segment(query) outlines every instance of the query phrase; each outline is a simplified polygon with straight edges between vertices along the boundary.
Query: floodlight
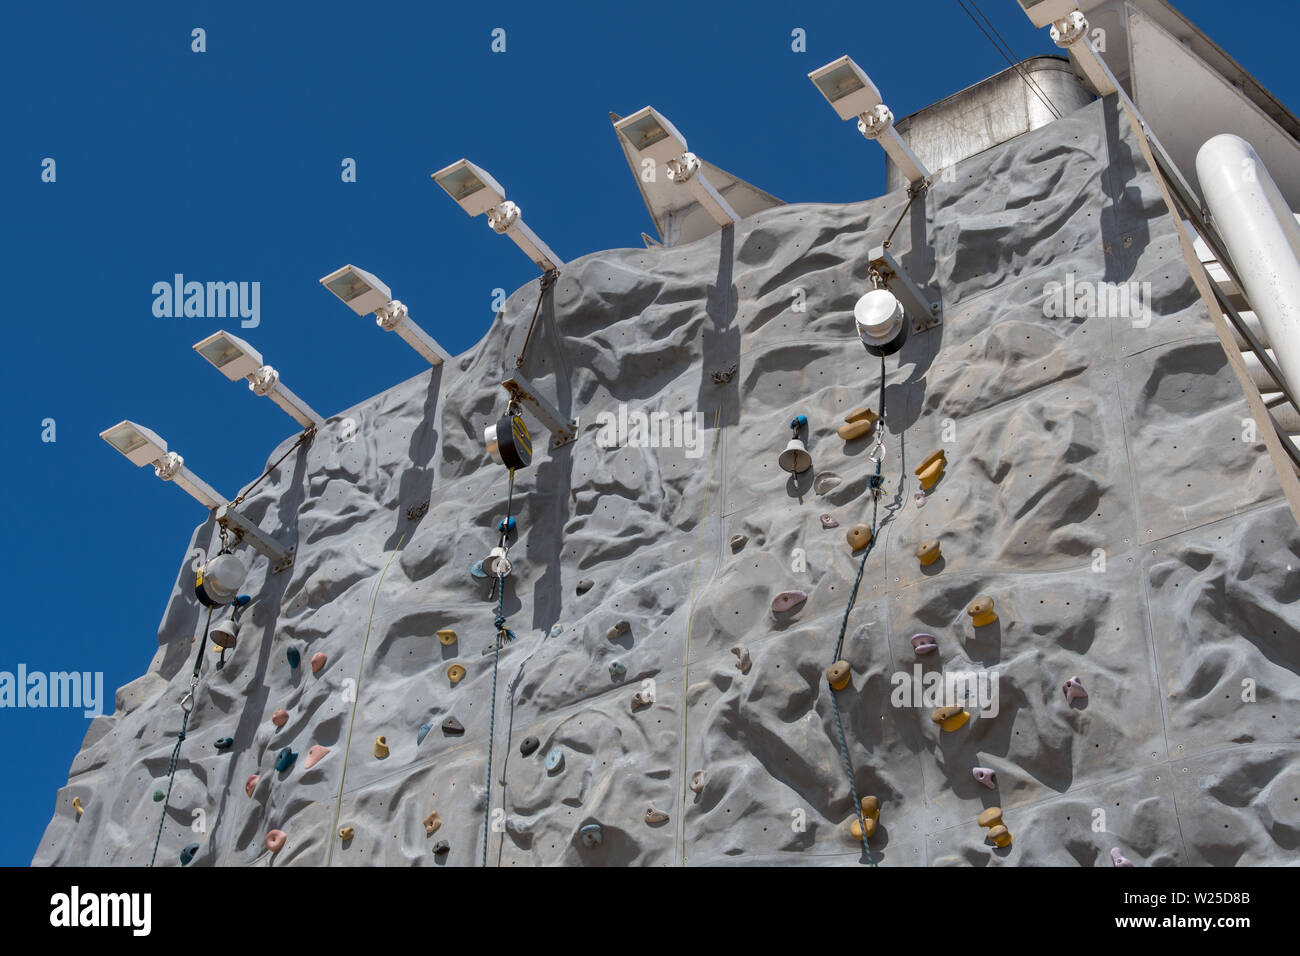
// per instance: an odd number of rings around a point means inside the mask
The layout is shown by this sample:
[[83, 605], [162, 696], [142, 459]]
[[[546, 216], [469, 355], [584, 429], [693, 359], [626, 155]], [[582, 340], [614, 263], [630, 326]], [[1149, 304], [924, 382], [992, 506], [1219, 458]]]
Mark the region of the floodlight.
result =
[[1019, 0], [1020, 5], [1035, 27], [1040, 28], [1050, 26], [1059, 21], [1067, 18], [1072, 13], [1078, 10], [1078, 0]]
[[152, 464], [156, 475], [164, 481], [173, 481], [207, 508], [216, 509], [226, 504], [226, 500], [184, 466], [184, 460], [178, 453], [168, 451], [167, 443], [154, 432], [127, 419], [100, 433], [100, 436], [137, 466]]
[[373, 275], [349, 264], [318, 280], [358, 315], [376, 314], [378, 325], [385, 330], [394, 331], [434, 367], [450, 360], [451, 355], [409, 317], [406, 306], [391, 298], [390, 288]]
[[878, 141], [889, 157], [909, 181], [913, 191], [927, 183], [929, 174], [925, 167], [899, 135], [893, 124], [895, 116], [883, 102], [879, 91], [866, 73], [846, 54], [807, 75], [843, 121], [858, 117], [858, 128], [864, 137]]
[[559, 269], [564, 264], [524, 222], [518, 205], [506, 199], [503, 187], [489, 174], [466, 159], [462, 159], [432, 174], [431, 178], [442, 188], [472, 217], [486, 213], [491, 227], [495, 232], [509, 236], [544, 273]]
[[614, 123], [615, 129], [643, 161], [650, 160], [656, 167], [663, 166], [670, 181], [687, 187], [693, 197], [720, 227], [737, 223], [741, 219], [702, 172], [702, 164], [696, 155], [688, 150], [686, 141], [669, 120], [652, 107], [648, 106]]
[[1126, 99], [1116, 79], [1089, 39], [1089, 23], [1079, 8], [1078, 0], [1019, 0], [1020, 5], [1036, 28], [1050, 26], [1050, 36], [1055, 44], [1073, 55], [1072, 60], [1099, 96], [1104, 97], [1117, 92]]
[[272, 367], [263, 363], [261, 354], [245, 341], [224, 331], [220, 331], [195, 344], [193, 348], [231, 381], [248, 380], [251, 392], [268, 397], [305, 428], [320, 428], [325, 420], [280, 383], [279, 373]]

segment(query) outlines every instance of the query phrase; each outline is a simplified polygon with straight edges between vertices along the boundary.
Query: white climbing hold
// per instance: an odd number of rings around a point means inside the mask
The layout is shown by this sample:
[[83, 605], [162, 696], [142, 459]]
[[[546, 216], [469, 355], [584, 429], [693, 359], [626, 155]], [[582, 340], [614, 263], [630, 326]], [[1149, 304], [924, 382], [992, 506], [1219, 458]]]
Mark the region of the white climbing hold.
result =
[[833, 472], [823, 472], [814, 480], [813, 487], [815, 493], [820, 496], [824, 495], [840, 484], [842, 480], [839, 475]]
[[696, 794], [700, 794], [704, 788], [707, 778], [707, 773], [702, 770], [698, 770], [692, 773], [689, 784], [690, 789]]
[[743, 646], [736, 646], [730, 650], [737, 658], [737, 666], [742, 674], [747, 674], [752, 666], [752, 661], [749, 651]]

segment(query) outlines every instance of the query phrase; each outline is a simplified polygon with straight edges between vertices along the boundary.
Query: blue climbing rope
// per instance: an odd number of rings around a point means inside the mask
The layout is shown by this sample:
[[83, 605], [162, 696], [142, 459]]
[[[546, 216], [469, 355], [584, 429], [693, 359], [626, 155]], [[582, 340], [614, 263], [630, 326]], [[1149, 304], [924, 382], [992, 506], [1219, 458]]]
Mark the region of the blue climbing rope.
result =
[[[881, 355], [880, 413], [877, 425], [877, 445], [880, 454], [875, 457], [875, 471], [868, 481], [873, 498], [871, 537], [864, 550], [841, 623], [835, 650], [834, 661], [839, 661], [841, 657], [850, 614], [854, 606], [867, 561], [876, 543], [878, 528], [878, 507], [883, 488], [882, 470], [884, 454], [883, 440], [885, 425], [885, 357]], [[831, 695], [841, 752], [848, 777], [853, 804], [859, 819], [861, 843], [866, 861], [874, 865], [870, 852], [864, 816], [857, 794], [853, 767], [843, 727], [836, 690], [832, 687]]]
[[[490, 829], [492, 768], [495, 732], [495, 709], [498, 674], [499, 654], [502, 642], [514, 639], [513, 632], [506, 627], [507, 619], [504, 614], [504, 574], [498, 570], [496, 586], [497, 602], [494, 623], [496, 634], [493, 660], [490, 714], [485, 793], [484, 833], [481, 865], [486, 869]], [[510, 529], [513, 525], [511, 514], [513, 498], [514, 468], [509, 471], [509, 487], [506, 516], [500, 524], [500, 546], [504, 547]]]
[[193, 706], [193, 698], [198, 685], [201, 666], [208, 639], [212, 610], [209, 606], [204, 634], [195, 663], [190, 683], [190, 689], [181, 702], [183, 720], [169, 761], [168, 770], [169, 782], [149, 867], [154, 866], [168, 809], [181, 746], [186, 737], [186, 731]]

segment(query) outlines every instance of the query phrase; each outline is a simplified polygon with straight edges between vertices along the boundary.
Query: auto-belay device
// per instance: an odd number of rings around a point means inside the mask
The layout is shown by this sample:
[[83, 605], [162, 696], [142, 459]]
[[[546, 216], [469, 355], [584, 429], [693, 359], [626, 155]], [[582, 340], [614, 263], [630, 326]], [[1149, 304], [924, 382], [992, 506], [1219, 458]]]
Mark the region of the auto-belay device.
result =
[[493, 460], [512, 469], [527, 467], [532, 461], [532, 443], [527, 427], [516, 403], [512, 400], [505, 415], [486, 428], [484, 434], [484, 441], [490, 456]]
[[235, 602], [246, 575], [246, 569], [239, 559], [225, 548], [209, 561], [196, 573], [195, 594], [200, 603], [210, 608], [215, 608], [229, 605]]

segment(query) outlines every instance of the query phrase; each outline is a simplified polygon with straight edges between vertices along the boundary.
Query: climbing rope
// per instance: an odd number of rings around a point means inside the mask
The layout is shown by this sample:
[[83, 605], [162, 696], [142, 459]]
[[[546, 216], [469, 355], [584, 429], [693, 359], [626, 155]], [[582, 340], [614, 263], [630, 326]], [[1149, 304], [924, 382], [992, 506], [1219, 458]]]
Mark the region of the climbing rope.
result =
[[[514, 639], [514, 633], [506, 627], [507, 619], [504, 614], [504, 572], [499, 563], [494, 587], [497, 597], [497, 602], [494, 623], [496, 634], [493, 659], [491, 700], [486, 775], [484, 825], [484, 833], [481, 865], [486, 869], [490, 829], [492, 769], [495, 733], [495, 718], [499, 657], [500, 648], [505, 641]], [[499, 526], [499, 547], [506, 548], [512, 511], [514, 476], [515, 469], [511, 468], [509, 472], [509, 483], [506, 515]]]
[[181, 727], [169, 761], [168, 770], [169, 782], [149, 867], [154, 866], [169, 806], [180, 749], [185, 738], [189, 718], [193, 708], [194, 695], [198, 685], [203, 657], [208, 641], [212, 612], [209, 607], [203, 637], [193, 669], [189, 691], [181, 701], [183, 716]]
[[[879, 405], [880, 411], [877, 426], [877, 439], [869, 455], [875, 462], [875, 470], [869, 481], [873, 502], [871, 537], [864, 550], [842, 620], [836, 645], [833, 663], [841, 659], [849, 617], [855, 603], [867, 560], [876, 542], [878, 527], [878, 506], [883, 486], [882, 469], [885, 450], [884, 444], [885, 422], [885, 358], [882, 354], [880, 371], [881, 377]], [[868, 841], [867, 829], [860, 801], [857, 796], [854, 774], [838, 704], [838, 692], [832, 688], [831, 693], [833, 708], [842, 756], [849, 781], [851, 797], [859, 819], [860, 833], [864, 854], [868, 862], [872, 862]]]

